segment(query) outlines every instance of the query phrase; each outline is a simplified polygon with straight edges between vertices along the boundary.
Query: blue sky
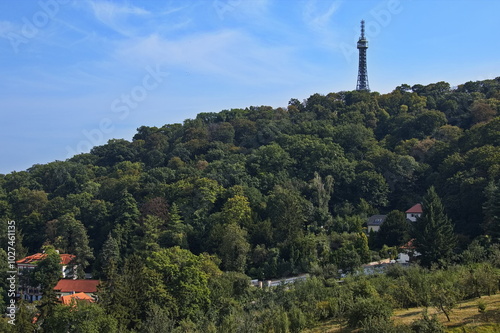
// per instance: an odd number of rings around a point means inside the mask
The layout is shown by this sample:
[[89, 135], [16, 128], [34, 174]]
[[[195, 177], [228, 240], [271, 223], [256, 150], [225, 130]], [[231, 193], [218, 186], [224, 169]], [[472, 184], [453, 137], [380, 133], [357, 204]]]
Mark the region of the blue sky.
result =
[[24, 170], [35, 164], [65, 159], [115, 138], [131, 139], [139, 126], [160, 126], [193, 118], [200, 112], [212, 112], [255, 105], [286, 106], [291, 98], [302, 100], [313, 94], [355, 89], [357, 72], [356, 42], [359, 36], [359, 21], [365, 19], [368, 39], [368, 74], [371, 91], [389, 92], [401, 84], [427, 84], [445, 80], [452, 85], [500, 76], [499, 12], [500, 0], [375, 0], [183, 0], [129, 1], [81, 0], [0, 1], [0, 173]]

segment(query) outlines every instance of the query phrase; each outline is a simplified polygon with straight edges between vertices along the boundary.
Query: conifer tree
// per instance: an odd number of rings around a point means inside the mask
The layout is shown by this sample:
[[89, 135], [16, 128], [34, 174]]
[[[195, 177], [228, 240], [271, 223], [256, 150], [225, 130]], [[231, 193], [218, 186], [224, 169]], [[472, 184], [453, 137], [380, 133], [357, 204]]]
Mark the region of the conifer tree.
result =
[[43, 297], [37, 307], [39, 308], [40, 314], [38, 321], [43, 325], [43, 321], [52, 314], [57, 301], [57, 297], [53, 288], [54, 288], [59, 280], [62, 276], [61, 267], [61, 259], [59, 253], [51, 246], [47, 246], [43, 248], [47, 256], [39, 262], [33, 272], [34, 285], [40, 285]]
[[423, 204], [423, 214], [417, 221], [415, 232], [415, 243], [416, 251], [420, 253], [419, 259], [422, 266], [430, 267], [433, 263], [442, 266], [450, 259], [456, 244], [456, 237], [453, 230], [453, 224], [445, 213], [441, 200], [435, 191], [434, 187], [431, 186], [424, 197]]
[[162, 236], [159, 244], [165, 247], [179, 246], [182, 248], [188, 248], [187, 236], [188, 228], [184, 223], [178, 206], [174, 203], [171, 207], [169, 213], [169, 220], [166, 226], [166, 229]]
[[114, 239], [110, 232], [106, 241], [103, 246], [100, 256], [102, 271], [103, 276], [106, 280], [110, 280], [115, 276], [118, 266], [120, 258], [119, 249], [118, 244], [115, 238]]
[[381, 226], [376, 236], [378, 241], [378, 244], [381, 248], [383, 245], [392, 246], [398, 246], [408, 242], [409, 238], [409, 226], [404, 213], [396, 210], [389, 212], [384, 222]]
[[75, 272], [79, 278], [83, 278], [85, 274], [84, 269], [89, 266], [90, 260], [94, 259], [93, 251], [90, 247], [86, 229], [84, 225], [78, 220], [76, 220], [74, 214], [65, 214], [56, 220], [57, 233], [59, 237], [56, 238], [54, 243], [55, 247], [62, 251], [76, 256], [72, 263], [72, 264], [77, 265], [78, 272]]
[[113, 235], [118, 243], [121, 255], [127, 255], [133, 253], [136, 249], [132, 248], [132, 240], [134, 235], [134, 231], [137, 230], [138, 224], [137, 224], [140, 214], [135, 198], [129, 193], [124, 191], [120, 199], [115, 205], [113, 209], [113, 216], [115, 221], [115, 225], [113, 231]]

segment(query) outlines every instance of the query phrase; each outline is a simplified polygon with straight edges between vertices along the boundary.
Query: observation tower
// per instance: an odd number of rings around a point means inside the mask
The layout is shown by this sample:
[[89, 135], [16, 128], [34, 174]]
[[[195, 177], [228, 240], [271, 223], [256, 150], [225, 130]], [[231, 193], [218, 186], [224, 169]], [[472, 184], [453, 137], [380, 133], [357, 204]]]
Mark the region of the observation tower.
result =
[[359, 59], [358, 74], [356, 90], [361, 91], [361, 90], [370, 91], [369, 87], [367, 71], [366, 52], [368, 46], [368, 42], [365, 37], [364, 20], [361, 20], [361, 35], [357, 43], [357, 48], [359, 51]]

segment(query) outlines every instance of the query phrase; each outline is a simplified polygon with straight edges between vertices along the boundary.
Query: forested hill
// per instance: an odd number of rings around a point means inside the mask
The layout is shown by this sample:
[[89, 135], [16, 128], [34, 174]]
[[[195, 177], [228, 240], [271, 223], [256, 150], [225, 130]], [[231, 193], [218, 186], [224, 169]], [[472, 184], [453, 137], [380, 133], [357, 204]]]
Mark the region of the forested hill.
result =
[[492, 80], [469, 82], [454, 88], [444, 81], [428, 85], [401, 85], [389, 94], [354, 91], [312, 95], [302, 102], [292, 98], [285, 109], [265, 106], [226, 110], [216, 113], [203, 113], [180, 124], [171, 124], [158, 127], [140, 127], [132, 141], [116, 139], [67, 160], [32, 166], [29, 170], [0, 176], [0, 216], [2, 221], [15, 219], [19, 232], [18, 256], [40, 252], [43, 244], [50, 244], [64, 252], [76, 254], [81, 265], [98, 277], [108, 279], [110, 256], [116, 255], [121, 264], [132, 253], [146, 259], [153, 251], [178, 245], [196, 254], [205, 253], [218, 256], [221, 270], [240, 272], [259, 279], [326, 270], [330, 267], [352, 267], [370, 260], [367, 237], [362, 231], [367, 217], [377, 213], [385, 214], [393, 210], [404, 211], [420, 201], [429, 187], [434, 186], [454, 226], [462, 248], [479, 235], [499, 236], [497, 211], [500, 195], [500, 77]]

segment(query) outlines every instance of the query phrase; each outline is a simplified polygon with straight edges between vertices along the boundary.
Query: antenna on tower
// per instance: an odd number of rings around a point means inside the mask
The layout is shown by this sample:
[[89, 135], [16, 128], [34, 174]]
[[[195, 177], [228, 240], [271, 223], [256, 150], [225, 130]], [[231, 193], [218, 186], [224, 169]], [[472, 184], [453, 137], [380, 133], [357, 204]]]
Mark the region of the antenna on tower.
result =
[[361, 35], [357, 43], [357, 47], [359, 51], [359, 61], [358, 72], [357, 85], [356, 90], [370, 91], [368, 81], [367, 68], [366, 55], [366, 51], [368, 47], [368, 42], [365, 37], [365, 29], [364, 25], [365, 21], [363, 19], [361, 22]]

